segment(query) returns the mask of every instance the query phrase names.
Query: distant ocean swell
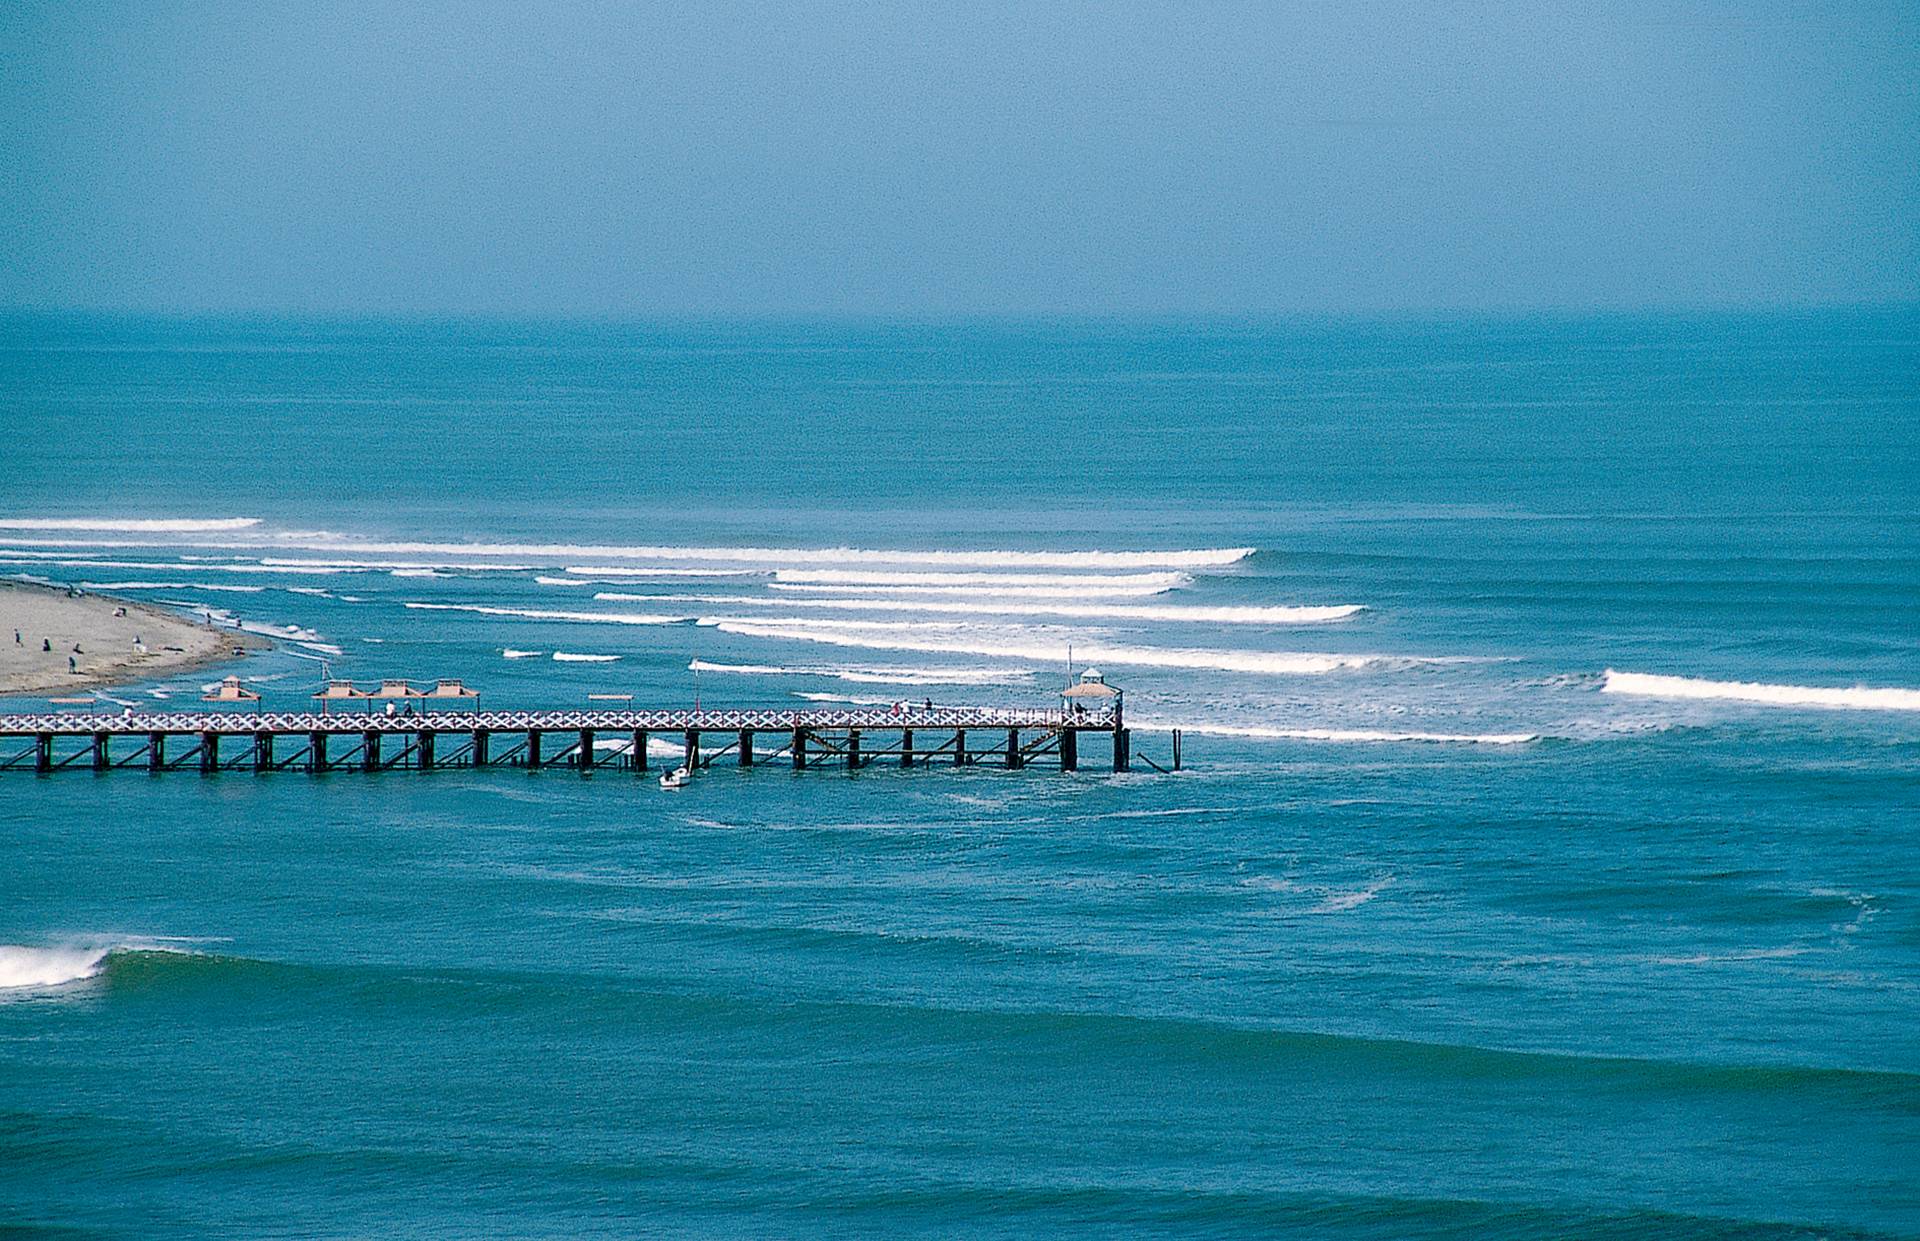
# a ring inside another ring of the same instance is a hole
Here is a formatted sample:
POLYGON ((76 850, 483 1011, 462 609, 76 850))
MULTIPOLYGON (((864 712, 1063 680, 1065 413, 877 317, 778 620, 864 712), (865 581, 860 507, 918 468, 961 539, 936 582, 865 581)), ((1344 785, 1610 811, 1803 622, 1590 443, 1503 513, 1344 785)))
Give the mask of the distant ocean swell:
POLYGON ((1781 707, 1809 707, 1848 710, 1881 710, 1920 711, 1920 690, 1900 688, 1832 687, 1721 681, 1666 675, 1619 672, 1609 668, 1605 674, 1603 693, 1689 700, 1713 700, 1781 707))
MULTIPOLYGON (((609 974, 348 964, 299 964, 171 946, 166 942, 129 938, 68 946, 0 945, 0 976, 9 990, 58 988, 97 979, 110 987, 135 987, 162 998, 173 985, 283 992, 291 1003, 325 1002, 338 1007, 457 1009, 505 1016, 592 1012, 596 1022, 625 1026, 708 1020, 739 1028, 779 1028, 891 1042, 908 1040, 929 1045, 972 1041, 1085 1065, 1106 1059, 1171 1058, 1237 1071, 1287 1064, 1290 1071, 1350 1072, 1384 1079, 1418 1077, 1496 1082, 1564 1083, 1568 1088, 1620 1091, 1663 1098, 1680 1089, 1802 1093, 1880 1107, 1920 1099, 1920 1073, 1788 1063, 1722 1063, 1622 1057, 1417 1041, 1262 1026, 1181 1015, 1164 1016, 1063 1009, 956 1008, 933 1003, 785 1000, 775 1003, 736 993, 665 992, 609 974)), ((900 948, 971 952, 1004 947, 941 936, 924 942, 900 941, 900 948)), ((721 934, 812 936, 816 932, 803 927, 715 928, 721 934)))

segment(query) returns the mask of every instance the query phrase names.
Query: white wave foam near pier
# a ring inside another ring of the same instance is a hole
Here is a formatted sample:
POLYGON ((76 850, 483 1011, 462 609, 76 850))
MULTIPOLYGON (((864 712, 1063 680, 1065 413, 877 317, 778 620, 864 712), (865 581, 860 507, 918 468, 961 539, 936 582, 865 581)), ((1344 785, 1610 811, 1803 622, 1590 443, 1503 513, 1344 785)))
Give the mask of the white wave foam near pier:
POLYGON ((1717 700, 1777 707, 1806 707, 1826 709, 1920 711, 1920 690, 1903 688, 1845 687, 1824 687, 1766 683, 1720 681, 1667 675, 1624 672, 1606 669, 1602 693, 1686 700, 1717 700))
POLYGON ((1463 733, 1387 730, 1319 728, 1293 728, 1190 723, 1157 719, 1133 720, 1132 727, 1140 730, 1169 731, 1177 729, 1184 733, 1253 739, 1300 740, 1352 743, 1436 743, 1493 745, 1502 746, 1532 743, 1541 739, 1537 733, 1463 733))
MULTIPOLYGON (((968 654, 1046 663, 1058 661, 1064 655, 1066 641, 1044 644, 1012 637, 983 638, 961 631, 967 627, 956 625, 794 620, 783 622, 764 622, 748 618, 720 618, 707 622, 727 633, 760 638, 803 641, 866 649, 968 654)), ((1452 661, 1381 655, 1146 647, 1093 643, 1075 643, 1075 654, 1083 661, 1109 664, 1221 671, 1259 675, 1319 675, 1346 669, 1452 661)))

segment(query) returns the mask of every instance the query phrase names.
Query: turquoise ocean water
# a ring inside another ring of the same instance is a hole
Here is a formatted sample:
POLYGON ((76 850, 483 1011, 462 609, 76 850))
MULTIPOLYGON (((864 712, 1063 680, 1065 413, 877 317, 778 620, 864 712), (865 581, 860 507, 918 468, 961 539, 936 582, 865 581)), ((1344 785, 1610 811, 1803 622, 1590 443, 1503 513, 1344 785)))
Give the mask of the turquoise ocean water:
MULTIPOLYGON (((1316 323, 604 325, 12 318, 0 326, 0 569, 216 612, 284 639, 242 669, 271 705, 300 705, 320 677, 463 676, 496 704, 574 705, 601 691, 661 704, 922 699, 1049 704, 1075 658, 1123 686, 1148 757, 1187 728, 1183 773, 716 769, 679 794, 616 773, 0 776, 0 1236, 1030 1235, 1065 1232, 1332 1237, 1920 1236, 1920 312, 1791 315, 1316 323)), ((207 673, 114 691, 129 703, 195 702, 207 673)))

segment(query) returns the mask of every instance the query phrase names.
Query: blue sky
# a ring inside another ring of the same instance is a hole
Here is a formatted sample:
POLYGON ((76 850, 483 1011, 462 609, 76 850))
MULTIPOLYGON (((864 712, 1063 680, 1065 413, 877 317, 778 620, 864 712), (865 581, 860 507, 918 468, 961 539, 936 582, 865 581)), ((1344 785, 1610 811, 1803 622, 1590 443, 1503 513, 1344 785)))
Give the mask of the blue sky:
POLYGON ((15 0, 0 23, 0 306, 620 315, 1325 313, 1877 302, 1920 298, 1920 4, 1036 4, 728 3, 40 4, 15 0))

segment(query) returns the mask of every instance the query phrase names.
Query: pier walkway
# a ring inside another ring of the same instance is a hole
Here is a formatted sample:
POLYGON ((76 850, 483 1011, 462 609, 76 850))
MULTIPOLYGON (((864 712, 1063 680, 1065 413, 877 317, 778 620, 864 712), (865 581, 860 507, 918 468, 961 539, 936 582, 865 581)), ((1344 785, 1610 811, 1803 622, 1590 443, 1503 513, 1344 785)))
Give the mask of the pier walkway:
POLYGON ((853 772, 879 761, 913 764, 997 765, 1015 769, 1056 762, 1060 771, 1076 771, 1086 735, 1111 743, 1113 771, 1130 769, 1131 740, 1117 707, 1096 711, 980 707, 644 710, 430 711, 390 715, 311 712, 203 711, 0 714, 0 771, 114 770, 374 771, 504 767, 647 773, 650 739, 674 740, 684 746, 685 764, 697 771, 725 759, 743 766, 788 759, 796 770, 836 763, 853 772))

